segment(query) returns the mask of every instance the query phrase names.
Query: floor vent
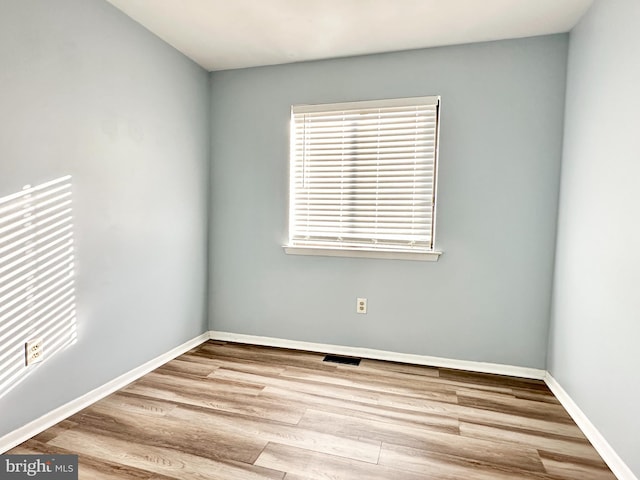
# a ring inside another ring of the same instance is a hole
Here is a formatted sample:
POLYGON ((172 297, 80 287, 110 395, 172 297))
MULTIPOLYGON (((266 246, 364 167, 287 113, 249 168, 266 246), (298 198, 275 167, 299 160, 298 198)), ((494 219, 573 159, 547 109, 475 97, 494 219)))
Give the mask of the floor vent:
POLYGON ((326 355, 323 361, 326 362, 342 364, 358 366, 361 360, 360 358, 342 356, 332 355, 326 355))

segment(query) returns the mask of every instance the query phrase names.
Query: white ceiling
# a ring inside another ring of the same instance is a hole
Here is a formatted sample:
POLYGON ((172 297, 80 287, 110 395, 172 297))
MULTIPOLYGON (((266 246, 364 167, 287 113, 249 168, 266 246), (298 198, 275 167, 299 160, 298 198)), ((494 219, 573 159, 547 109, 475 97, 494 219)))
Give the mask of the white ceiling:
POLYGON ((570 31, 594 0, 107 0, 112 4, 167 42, 208 70, 220 70, 438 46, 532 36, 570 31))

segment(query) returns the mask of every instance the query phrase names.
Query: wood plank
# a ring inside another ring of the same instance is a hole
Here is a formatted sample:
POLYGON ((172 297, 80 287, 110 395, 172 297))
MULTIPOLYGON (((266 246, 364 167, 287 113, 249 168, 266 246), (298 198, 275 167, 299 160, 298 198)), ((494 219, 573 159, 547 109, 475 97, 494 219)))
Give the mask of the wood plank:
POLYGON ((383 406, 372 403, 367 403, 345 400, 325 395, 318 394, 294 391, 268 386, 260 393, 260 397, 272 398, 276 401, 295 401, 305 405, 309 408, 313 408, 327 412, 340 413, 359 418, 415 427, 455 434, 459 433, 459 421, 454 415, 414 412, 396 408, 383 406))
MULTIPOLYGON (((545 473, 527 471, 512 467, 501 467, 479 461, 474 461, 456 456, 450 456, 423 450, 394 445, 383 444, 380 457, 379 464, 402 471, 423 475, 422 479, 457 480, 556 480, 558 479, 545 473)), ((401 473, 397 478, 404 478, 405 473, 401 473)))
POLYGON ((541 449, 538 449, 538 453, 542 460, 551 460, 562 463, 587 465, 596 469, 601 469, 608 470, 606 463, 599 457, 594 456, 584 457, 576 457, 563 453, 553 452, 541 449))
POLYGON ((601 458, 589 457, 576 457, 571 455, 543 450, 539 450, 539 455, 547 471, 561 478, 569 480, 616 480, 615 476, 601 458))
POLYGON ((409 398, 399 396, 393 397, 386 396, 379 398, 378 405, 400 409, 408 411, 439 415, 451 415, 462 421, 481 423, 498 427, 513 427, 537 430, 553 434, 560 434, 584 440, 584 436, 575 424, 564 423, 525 417, 511 413, 491 411, 457 404, 409 398))
POLYGON ((549 392, 548 386, 541 380, 529 379, 500 375, 449 369, 445 368, 439 368, 439 378, 444 379, 455 380, 461 382, 467 383, 473 386, 482 385, 514 388, 518 388, 524 390, 543 392, 549 392))
POLYGON ((160 372, 157 370, 146 375, 132 384, 159 386, 172 390, 195 396, 207 396, 219 393, 229 394, 256 395, 265 387, 259 383, 242 382, 235 379, 229 379, 217 377, 215 381, 209 380, 218 370, 204 378, 200 378, 186 375, 184 373, 170 372, 160 372))
POLYGON ((165 372, 182 373, 187 374, 192 376, 205 377, 214 371, 218 366, 209 362, 195 362, 180 358, 169 361, 157 369, 156 370, 157 373, 165 372))
POLYGON ((296 478, 304 478, 310 480, 389 480, 395 478, 405 480, 426 480, 423 475, 410 473, 380 465, 376 465, 310 451, 293 447, 270 443, 261 454, 255 464, 267 468, 284 471, 291 474, 296 478))
POLYGON ((490 441, 467 438, 461 436, 425 430, 420 428, 394 425, 389 423, 358 419, 345 415, 331 414, 314 410, 308 410, 301 421, 299 426, 318 431, 333 431, 336 435, 375 439, 387 444, 411 447, 425 451, 463 457, 470 460, 481 461, 494 466, 508 466, 535 472, 543 472, 544 470, 536 449, 530 448, 515 447, 490 441))
POLYGON ((151 417, 165 417, 178 406, 174 403, 168 402, 152 398, 141 397, 136 395, 128 394, 122 390, 108 396, 89 407, 89 409, 107 411, 117 410, 140 414, 151 417))
POLYGON ((527 430, 522 430, 506 428, 498 428, 491 426, 484 425, 465 422, 460 422, 460 431, 462 436, 492 440, 503 443, 518 444, 524 445, 538 449, 543 449, 548 451, 568 454, 579 458, 592 459, 596 460, 600 458, 596 451, 587 440, 582 440, 574 438, 563 437, 527 430))
POLYGON ((64 432, 49 443, 53 445, 58 445, 82 455, 87 455, 95 457, 103 461, 113 461, 129 467, 137 468, 158 474, 165 475, 179 479, 210 480, 216 479, 223 480, 275 480, 284 478, 284 472, 230 460, 218 461, 194 455, 185 451, 178 452, 168 448, 156 447, 123 440, 107 435, 75 429, 64 432))
POLYGON ((524 389, 514 388, 512 390, 515 397, 523 399, 532 400, 539 402, 552 403, 552 404, 561 405, 559 401, 553 394, 550 390, 548 391, 533 391, 524 389))
POLYGON ((259 437, 233 433, 227 430, 221 431, 208 428, 203 420, 207 418, 200 410, 197 414, 199 418, 199 422, 186 422, 175 414, 179 407, 175 408, 171 413, 161 418, 150 418, 143 412, 121 408, 113 403, 100 402, 74 416, 79 426, 74 430, 101 433, 108 433, 110 437, 126 441, 134 441, 142 445, 161 447, 180 451, 184 450, 195 455, 216 460, 228 459, 240 462, 253 463, 266 444, 266 440, 259 437))
MULTIPOLYGON (((89 455, 83 455, 78 457, 78 476, 79 480, 150 480, 153 474, 145 470, 128 467, 108 461, 101 461, 89 455)), ((12 451, 12 453, 19 454, 78 454, 69 450, 51 445, 31 439, 12 451)), ((174 478, 163 476, 162 480, 171 480, 174 478)), ((160 477, 154 477, 154 479, 161 480, 160 477)))
POLYGON ((59 434, 67 430, 68 429, 76 427, 77 423, 67 419, 53 426, 37 435, 33 437, 33 440, 39 441, 45 443, 50 440, 54 438, 59 434))
POLYGON ((498 428, 513 429, 519 429, 533 431, 537 431, 551 436, 555 435, 572 438, 579 440, 585 440, 584 435, 575 424, 571 424, 559 423, 552 420, 544 420, 524 417, 508 413, 488 411, 466 407, 462 407, 458 412, 458 418, 461 422, 478 423, 498 428))
POLYGON ((282 373, 287 367, 283 365, 273 365, 241 359, 227 358, 212 358, 206 357, 210 364, 218 368, 224 368, 228 370, 271 376, 276 376, 282 373))
POLYGON ((358 384, 344 385, 323 381, 322 377, 308 378, 297 378, 284 376, 270 377, 262 376, 240 372, 231 371, 221 368, 212 373, 208 378, 213 379, 218 379, 234 380, 240 382, 255 382, 266 386, 270 386, 310 393, 321 393, 331 389, 331 395, 340 398, 358 401, 368 401, 372 403, 377 403, 385 398, 390 403, 395 400, 401 402, 405 400, 409 402, 413 401, 432 400, 454 403, 458 400, 454 391, 437 389, 420 393, 416 392, 409 397, 399 393, 386 392, 378 387, 371 387, 365 384, 358 384))
POLYGON ((527 418, 547 420, 573 425, 573 420, 561 405, 524 399, 469 390, 456 390, 459 405, 468 406, 478 409, 507 413, 521 416, 527 418))
POLYGON ((455 390, 451 387, 442 385, 437 382, 426 382, 423 377, 406 379, 405 377, 395 378, 382 377, 370 372, 363 372, 357 368, 345 369, 340 369, 336 371, 324 372, 297 367, 287 367, 280 377, 307 380, 313 382, 344 386, 378 392, 389 393, 418 398, 437 399, 437 400, 455 402, 456 400, 455 390))
POLYGON ((259 346, 239 344, 215 345, 203 344, 199 350, 194 354, 201 355, 213 355, 218 358, 229 358, 247 360, 274 366, 289 366, 293 365, 304 366, 308 368, 315 368, 324 370, 329 369, 336 369, 335 365, 331 365, 323 362, 324 355, 319 353, 259 346))
POLYGON ((161 399, 179 404, 198 406, 208 409, 271 420, 292 424, 298 423, 305 410, 304 406, 283 400, 276 403, 267 397, 229 393, 223 393, 204 395, 193 395, 177 389, 157 387, 152 383, 147 384, 136 383, 125 388, 123 392, 151 398, 161 399))
POLYGON ((340 398, 344 400, 351 400, 376 404, 379 398, 379 393, 363 390, 340 386, 332 386, 329 393, 328 385, 304 380, 265 376, 228 370, 221 368, 212 373, 208 378, 215 381, 219 379, 224 380, 235 380, 249 383, 254 382, 259 383, 264 388, 271 386, 287 390, 314 394, 331 396, 335 398, 340 398))
POLYGON ((416 376, 439 377, 439 369, 435 367, 409 364, 397 362, 385 361, 363 358, 361 362, 361 367, 366 370, 383 374, 382 372, 387 372, 393 375, 409 375, 416 376))
POLYGON ((203 416, 189 409, 181 408, 175 410, 171 415, 184 424, 199 422, 206 429, 221 435, 227 435, 240 437, 257 438, 270 443, 277 443, 305 449, 316 452, 338 456, 370 463, 376 463, 379 455, 381 442, 369 439, 355 439, 330 432, 321 432, 317 430, 306 429, 301 426, 295 426, 285 425, 228 415, 203 416))

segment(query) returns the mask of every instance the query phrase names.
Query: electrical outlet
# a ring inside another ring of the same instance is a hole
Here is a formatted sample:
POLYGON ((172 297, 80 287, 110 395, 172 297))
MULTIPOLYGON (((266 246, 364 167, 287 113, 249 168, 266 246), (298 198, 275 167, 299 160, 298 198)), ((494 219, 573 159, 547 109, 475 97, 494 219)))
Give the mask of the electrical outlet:
POLYGON ((35 339, 26 342, 25 347, 25 360, 26 366, 43 361, 43 343, 42 339, 35 339))
POLYGON ((366 314, 367 312, 367 299, 365 298, 357 298, 357 307, 356 312, 362 314, 366 314))

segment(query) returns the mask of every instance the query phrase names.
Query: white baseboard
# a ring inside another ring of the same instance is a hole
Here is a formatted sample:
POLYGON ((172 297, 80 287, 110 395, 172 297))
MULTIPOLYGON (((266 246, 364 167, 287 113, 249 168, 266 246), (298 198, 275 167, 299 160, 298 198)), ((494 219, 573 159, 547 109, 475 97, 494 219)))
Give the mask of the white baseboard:
POLYGON ((545 377, 545 381, 549 388, 554 394, 588 439, 614 474, 620 480, 639 480, 626 464, 618 455, 605 438, 553 376, 548 371, 545 377))
POLYGON ((35 420, 0 438, 0 453, 5 452, 56 424, 110 394, 116 391, 160 366, 211 338, 209 332, 206 332, 139 366, 87 393, 55 409, 35 420))
POLYGON ((429 366, 455 369, 541 380, 545 379, 546 371, 532 368, 454 359, 393 352, 366 348, 314 343, 276 338, 215 331, 210 331, 210 338, 214 340, 235 342, 266 346, 285 348, 331 354, 351 356, 429 366))

